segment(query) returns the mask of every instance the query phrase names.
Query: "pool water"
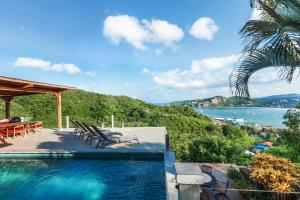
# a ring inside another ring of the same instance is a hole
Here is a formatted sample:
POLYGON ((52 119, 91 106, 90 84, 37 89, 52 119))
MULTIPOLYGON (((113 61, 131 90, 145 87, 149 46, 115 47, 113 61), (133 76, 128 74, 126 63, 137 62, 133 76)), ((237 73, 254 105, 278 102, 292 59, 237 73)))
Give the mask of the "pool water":
POLYGON ((162 161, 140 161, 118 160, 75 160, 71 159, 33 160, 19 160, 21 159, 9 160, 5 159, 0 161, 0 199, 26 199, 31 200, 40 199, 44 200, 51 199, 51 200, 58 199, 84 199, 88 200, 97 199, 107 199, 111 200, 118 199, 124 199, 135 200, 146 199, 153 200, 166 199, 165 177, 164 172, 164 165, 162 161))

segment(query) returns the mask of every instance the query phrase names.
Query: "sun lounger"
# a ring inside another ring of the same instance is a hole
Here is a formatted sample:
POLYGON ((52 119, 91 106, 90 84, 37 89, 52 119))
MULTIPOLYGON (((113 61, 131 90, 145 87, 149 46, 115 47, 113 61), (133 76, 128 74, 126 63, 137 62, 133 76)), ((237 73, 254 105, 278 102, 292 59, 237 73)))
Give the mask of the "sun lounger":
POLYGON ((99 141, 99 140, 103 140, 102 139, 89 125, 84 122, 82 122, 82 125, 87 129, 89 133, 87 134, 86 143, 89 142, 91 145, 94 138, 95 139, 99 141))
POLYGON ((71 118, 70 120, 72 124, 73 124, 74 128, 73 134, 76 135, 80 133, 81 132, 81 128, 77 123, 77 122, 72 120, 71 118))
POLYGON ((105 134, 97 127, 93 125, 92 126, 92 127, 97 134, 98 134, 100 138, 97 143, 96 148, 100 147, 103 148, 108 145, 115 144, 115 143, 128 142, 136 141, 138 144, 139 142, 137 137, 115 137, 111 135, 110 136, 105 134))
POLYGON ((81 129, 78 135, 78 137, 81 139, 85 139, 83 138, 89 134, 89 130, 80 122, 79 121, 75 121, 80 128, 81 129))

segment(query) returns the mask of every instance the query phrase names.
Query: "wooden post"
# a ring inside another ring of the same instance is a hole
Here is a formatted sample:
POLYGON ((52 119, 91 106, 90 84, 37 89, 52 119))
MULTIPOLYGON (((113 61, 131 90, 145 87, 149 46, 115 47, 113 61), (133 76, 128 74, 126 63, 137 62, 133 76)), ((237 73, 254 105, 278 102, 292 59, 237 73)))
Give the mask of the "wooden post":
POLYGON ((10 119, 11 115, 11 101, 13 98, 13 96, 2 96, 4 97, 0 97, 5 101, 5 117, 6 119, 10 119))
POLYGON ((61 102, 61 91, 57 91, 55 94, 57 98, 57 117, 58 129, 62 129, 62 117, 61 102))

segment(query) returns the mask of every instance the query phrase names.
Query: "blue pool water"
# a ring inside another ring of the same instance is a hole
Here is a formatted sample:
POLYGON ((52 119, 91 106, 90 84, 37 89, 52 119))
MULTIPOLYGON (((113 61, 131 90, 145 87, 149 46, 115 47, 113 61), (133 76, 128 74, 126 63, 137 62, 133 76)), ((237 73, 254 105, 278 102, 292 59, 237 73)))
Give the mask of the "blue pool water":
POLYGON ((251 124, 267 125, 272 126, 278 128, 284 128, 284 125, 282 124, 283 120, 283 116, 286 112, 289 109, 283 108, 276 108, 254 107, 222 107, 220 108, 207 108, 197 109, 197 112, 208 116, 214 118, 218 117, 223 118, 231 118, 236 119, 241 118, 245 119, 245 121, 251 124))
POLYGON ((118 160, 75 160, 71 159, 33 160, 21 160, 19 159, 11 160, 4 159, 0 161, 0 199, 44 200, 71 199, 84 199, 88 200, 97 199, 107 199, 111 200, 118 199, 138 200, 143 199, 148 200, 153 200, 166 199, 165 179, 163 162, 159 161, 140 161, 118 160))

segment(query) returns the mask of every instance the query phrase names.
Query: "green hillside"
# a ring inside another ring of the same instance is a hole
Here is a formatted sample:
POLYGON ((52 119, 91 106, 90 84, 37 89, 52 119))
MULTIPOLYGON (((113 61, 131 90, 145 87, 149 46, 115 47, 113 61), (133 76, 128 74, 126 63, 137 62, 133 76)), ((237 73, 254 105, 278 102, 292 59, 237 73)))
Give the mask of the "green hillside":
MULTIPOLYGON (((115 96, 105 95, 79 90, 64 92, 62 96, 62 110, 63 116, 69 115, 70 118, 88 122, 87 123, 100 125, 104 122, 108 127, 110 124, 111 115, 115 114, 115 126, 121 126, 122 121, 127 126, 165 126, 170 136, 171 147, 175 150, 179 159, 189 161, 226 162, 243 162, 244 155, 243 154, 244 149, 251 146, 254 141, 246 132, 236 127, 215 125, 208 117, 198 114, 191 107, 168 106, 159 106, 124 96, 115 96)), ((39 120, 43 121, 45 127, 56 127, 56 97, 53 95, 34 95, 15 98, 12 104, 12 115, 32 117, 33 120, 39 120)))

